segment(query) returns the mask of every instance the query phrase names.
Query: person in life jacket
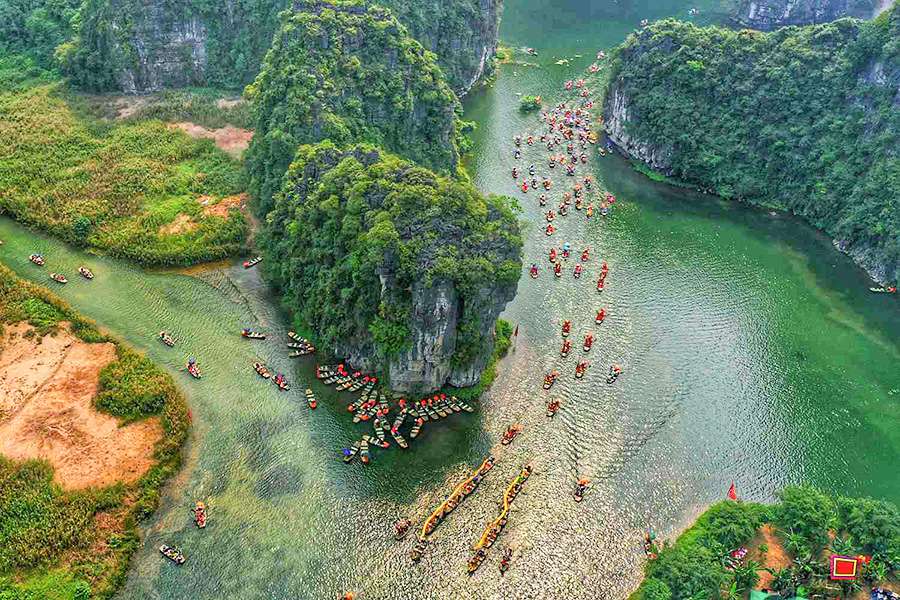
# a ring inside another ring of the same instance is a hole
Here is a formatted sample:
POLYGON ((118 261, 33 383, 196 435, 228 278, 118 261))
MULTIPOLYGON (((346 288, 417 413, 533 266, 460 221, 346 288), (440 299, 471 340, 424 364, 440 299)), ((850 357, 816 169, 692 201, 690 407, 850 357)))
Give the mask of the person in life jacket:
POLYGON ((575 268, 574 271, 574 276, 575 278, 579 278, 581 276, 582 272, 582 267, 579 263, 575 268))
POLYGON ((552 180, 545 178, 543 181, 543 186, 545 190, 550 190, 552 186, 552 180))
POLYGON ((570 251, 570 246, 569 242, 564 242, 562 246, 562 251, 563 257, 567 259, 569 257, 570 251))
POLYGON ((569 320, 565 320, 562 325, 562 332, 564 335, 568 335, 570 333, 571 323, 569 320))
POLYGON ((595 323, 600 324, 605 320, 606 313, 605 308, 601 308, 597 313, 595 320, 595 323))
POLYGON ((527 143, 529 146, 534 144, 534 139, 532 135, 529 135, 527 139, 527 143))
POLYGON ((550 236, 551 235, 555 232, 555 229, 552 224, 548 224, 546 230, 546 235, 550 236))
POLYGON ((537 278, 538 274, 538 268, 536 264, 532 264, 532 265, 530 269, 530 274, 532 278, 537 278))
POLYGON ((526 181, 525 180, 522 184, 521 189, 523 193, 527 193, 528 189, 528 182, 526 181))
POLYGON ((546 215, 546 219, 548 222, 552 222, 555 217, 555 214, 553 210, 549 210, 546 215))
POLYGON ((593 203, 589 204, 586 210, 586 218, 591 218, 593 214, 594 210, 593 203))
POLYGON ((561 263, 557 262, 555 265, 554 269, 554 273, 556 277, 561 277, 562 271, 561 263))
POLYGON ((585 336, 584 343, 584 347, 586 351, 591 349, 593 342, 593 338, 592 334, 588 334, 585 336))
POLYGON ((571 342, 568 340, 564 340, 562 347, 561 352, 562 355, 566 355, 570 352, 571 346, 571 342))
POLYGON ((585 248, 582 253, 581 256, 581 262, 585 262, 589 260, 589 248, 585 248))
POLYGON ((556 262, 557 256, 557 252, 556 248, 552 248, 550 249, 549 258, 550 262, 556 262))
POLYGON ((604 287, 604 282, 603 278, 599 278, 597 284, 597 291, 599 292, 603 291, 604 287))

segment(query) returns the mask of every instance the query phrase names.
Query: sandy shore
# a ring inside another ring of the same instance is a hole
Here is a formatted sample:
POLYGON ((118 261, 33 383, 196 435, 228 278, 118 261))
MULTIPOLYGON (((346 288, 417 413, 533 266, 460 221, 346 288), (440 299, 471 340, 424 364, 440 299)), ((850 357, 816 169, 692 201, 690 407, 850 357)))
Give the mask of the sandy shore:
POLYGON ((56 482, 68 490, 137 480, 153 463, 153 449, 162 432, 158 419, 154 418, 120 427, 116 418, 96 411, 92 404, 98 390, 100 370, 116 358, 116 347, 110 343, 90 344, 80 341, 64 327, 54 336, 25 336, 34 328, 24 323, 7 327, 0 341, 0 454, 15 460, 46 459, 54 468, 56 482))

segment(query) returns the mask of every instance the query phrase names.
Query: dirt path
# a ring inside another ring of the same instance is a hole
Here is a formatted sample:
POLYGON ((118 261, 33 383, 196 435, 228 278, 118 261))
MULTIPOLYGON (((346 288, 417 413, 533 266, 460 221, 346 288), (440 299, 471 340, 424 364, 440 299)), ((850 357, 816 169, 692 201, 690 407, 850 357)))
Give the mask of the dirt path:
POLYGON ((131 482, 137 480, 153 463, 153 447, 163 433, 157 418, 153 418, 121 427, 115 418, 94 410, 92 402, 97 393, 100 370, 117 357, 112 343, 88 344, 77 339, 64 328, 56 336, 24 337, 32 328, 25 323, 6 328, 0 342, 0 454, 15 460, 46 459, 55 469, 54 480, 67 490, 109 485, 119 481, 131 482))

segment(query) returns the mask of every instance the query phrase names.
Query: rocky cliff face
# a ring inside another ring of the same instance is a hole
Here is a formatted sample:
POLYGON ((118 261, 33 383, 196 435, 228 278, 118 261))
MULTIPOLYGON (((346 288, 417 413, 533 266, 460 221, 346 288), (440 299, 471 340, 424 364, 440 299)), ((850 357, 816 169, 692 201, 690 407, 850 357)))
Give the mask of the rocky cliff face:
POLYGON ((284 294, 286 303, 316 334, 321 346, 356 368, 388 375, 392 389, 406 393, 430 392, 448 384, 463 388, 477 383, 492 353, 496 319, 515 293, 521 266, 521 242, 517 220, 508 198, 483 197, 470 185, 441 177, 372 146, 356 146, 344 151, 325 141, 317 145, 300 147, 264 227, 260 243, 266 255, 266 271, 284 294))
POLYGON ((380 0, 379 3, 391 9, 400 21, 409 29, 412 36, 438 56, 438 61, 449 82, 459 96, 466 94, 476 82, 493 71, 499 32, 503 0, 380 0))
POLYGON ((740 26, 761 30, 769 30, 792 25, 805 25, 829 22, 843 17, 870 18, 882 7, 884 0, 740 0, 734 19, 740 26))
POLYGON ((630 130, 635 124, 637 118, 630 109, 631 102, 623 89, 621 80, 612 83, 607 92, 604 111, 607 136, 623 153, 648 165, 655 170, 672 176, 672 145, 638 137, 631 134, 630 130))
MULTIPOLYGON (((214 86, 235 89, 248 85, 256 75, 278 27, 278 13, 292 6, 291 0, 226 0, 198 6, 197 0, 88 0, 83 11, 84 24, 76 41, 71 73, 89 87, 120 90, 129 93, 144 93, 189 86, 214 86), (106 70, 106 76, 99 79, 88 71, 106 70)), ((497 44, 502 0, 385 0, 378 3, 390 8, 421 44, 436 53, 450 85, 460 95, 466 93, 476 81, 492 69, 497 44)))

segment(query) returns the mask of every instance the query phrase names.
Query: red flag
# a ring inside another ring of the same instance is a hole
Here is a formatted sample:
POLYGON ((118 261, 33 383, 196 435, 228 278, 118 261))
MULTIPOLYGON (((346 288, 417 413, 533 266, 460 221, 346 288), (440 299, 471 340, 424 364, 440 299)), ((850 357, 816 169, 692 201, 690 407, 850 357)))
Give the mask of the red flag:
POLYGON ((735 501, 738 499, 734 482, 732 482, 727 495, 728 499, 735 501))
POLYGON ((514 333, 514 337, 516 337, 518 336, 519 328, 518 324, 517 323, 514 333))

